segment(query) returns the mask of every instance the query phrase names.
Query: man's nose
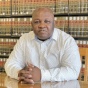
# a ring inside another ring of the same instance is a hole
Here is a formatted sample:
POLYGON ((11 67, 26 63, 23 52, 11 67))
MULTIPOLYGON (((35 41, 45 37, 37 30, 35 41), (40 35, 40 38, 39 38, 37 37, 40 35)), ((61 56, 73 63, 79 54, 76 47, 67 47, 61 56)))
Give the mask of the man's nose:
POLYGON ((39 27, 42 28, 46 26, 46 25, 44 22, 40 22, 39 27))

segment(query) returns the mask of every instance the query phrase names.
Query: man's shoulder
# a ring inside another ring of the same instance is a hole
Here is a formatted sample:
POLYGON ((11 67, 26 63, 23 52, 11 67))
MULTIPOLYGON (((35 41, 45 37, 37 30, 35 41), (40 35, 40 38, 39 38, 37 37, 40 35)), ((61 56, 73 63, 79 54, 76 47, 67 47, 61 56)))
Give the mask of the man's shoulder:
POLYGON ((57 33, 59 39, 65 40, 70 39, 74 39, 71 35, 57 28, 55 28, 55 32, 57 33))
POLYGON ((66 33, 67 32, 60 30, 62 29, 56 28, 54 28, 55 32, 58 33, 59 36, 64 36, 62 35, 67 36, 72 36, 70 34, 66 33))
POLYGON ((74 44, 75 46, 76 44, 75 39, 69 34, 59 29, 55 29, 57 33, 57 43, 61 46, 59 47, 63 46, 61 47, 65 46, 66 46, 66 47, 74 44))

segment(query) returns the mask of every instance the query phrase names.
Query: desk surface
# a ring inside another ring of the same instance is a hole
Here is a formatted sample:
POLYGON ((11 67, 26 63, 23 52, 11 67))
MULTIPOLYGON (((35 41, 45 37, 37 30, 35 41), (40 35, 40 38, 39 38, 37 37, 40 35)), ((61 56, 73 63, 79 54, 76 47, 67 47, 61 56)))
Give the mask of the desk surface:
POLYGON ((65 82, 45 82, 41 83, 29 84, 24 84, 18 83, 18 81, 14 79, 12 79, 7 76, 5 75, 7 74, 4 74, 0 73, 0 88, 88 88, 88 82, 79 81, 77 80, 65 82))

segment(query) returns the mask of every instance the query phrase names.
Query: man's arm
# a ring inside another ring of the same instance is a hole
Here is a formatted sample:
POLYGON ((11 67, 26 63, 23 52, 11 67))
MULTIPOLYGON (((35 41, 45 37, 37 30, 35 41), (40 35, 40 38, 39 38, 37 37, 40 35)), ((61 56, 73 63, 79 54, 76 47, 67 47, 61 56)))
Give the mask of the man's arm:
POLYGON ((18 74, 19 70, 23 69, 25 66, 25 65, 24 61, 25 63, 24 58, 24 50, 23 52, 24 48, 24 43, 25 43, 24 39, 26 38, 22 37, 21 37, 14 47, 14 48, 6 62, 4 68, 5 68, 5 72, 8 73, 6 74, 12 78, 18 79, 18 74))
POLYGON ((57 59, 60 59, 60 63, 59 67, 57 67, 49 69, 41 69, 41 81, 65 81, 66 79, 66 81, 78 79, 78 78, 80 71, 81 67, 81 63, 79 51, 78 47, 74 39, 71 38, 70 40, 66 40, 66 43, 64 45, 64 49, 61 50, 63 50, 61 55, 60 58, 57 59))

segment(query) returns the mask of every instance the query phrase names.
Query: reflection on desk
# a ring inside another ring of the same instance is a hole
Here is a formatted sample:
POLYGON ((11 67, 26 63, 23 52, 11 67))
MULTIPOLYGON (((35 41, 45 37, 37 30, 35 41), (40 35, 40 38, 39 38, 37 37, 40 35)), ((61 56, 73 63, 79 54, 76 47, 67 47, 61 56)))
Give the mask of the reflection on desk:
POLYGON ((9 88, 80 88, 79 81, 78 80, 65 82, 45 82, 32 84, 24 84, 18 83, 18 81, 14 79, 12 79, 6 76, 5 78, 5 82, 4 82, 6 87, 9 88))

